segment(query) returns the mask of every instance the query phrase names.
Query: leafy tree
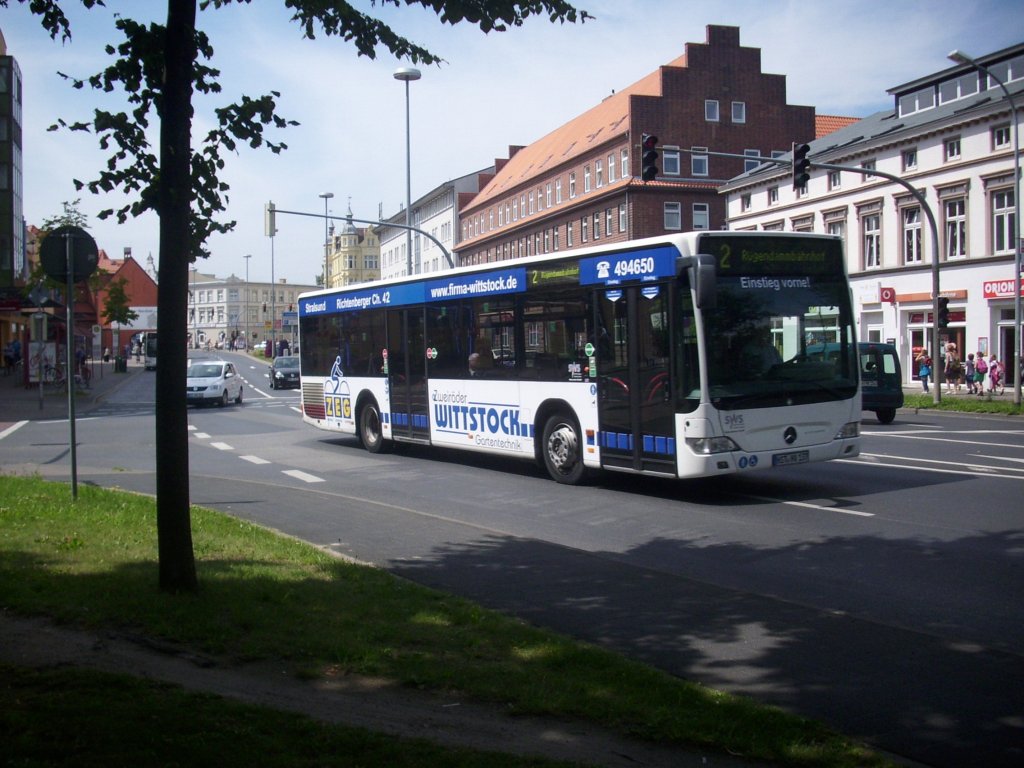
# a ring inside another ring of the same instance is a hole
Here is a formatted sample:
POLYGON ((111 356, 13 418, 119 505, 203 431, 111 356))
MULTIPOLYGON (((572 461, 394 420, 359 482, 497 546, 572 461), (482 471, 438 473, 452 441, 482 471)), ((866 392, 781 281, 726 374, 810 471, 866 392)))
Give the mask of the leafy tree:
POLYGON ((126 325, 138 318, 138 313, 131 308, 130 300, 125 289, 128 281, 123 277, 111 281, 106 287, 103 313, 101 318, 108 324, 116 323, 120 325, 126 325))
MULTIPOLYGON (((160 588, 170 592, 198 590, 189 516, 187 417, 185 398, 188 268, 203 252, 210 234, 230 231, 235 223, 216 218, 226 211, 227 185, 218 179, 225 152, 234 152, 239 142, 280 152, 286 145, 268 140, 264 129, 296 124, 276 114, 276 92, 217 108, 215 126, 195 149, 191 144, 193 93, 219 93, 218 71, 207 64, 215 52, 207 36, 196 26, 197 6, 205 11, 251 0, 168 0, 167 24, 144 25, 120 16, 114 22, 125 41, 105 49, 114 62, 85 81, 64 75, 77 88, 88 87, 106 92, 122 89, 131 111, 115 113, 97 109, 89 122, 59 123, 56 127, 95 132, 103 149, 113 151, 97 179, 75 184, 94 193, 119 189, 133 198, 128 205, 100 212, 101 219, 114 214, 120 222, 151 210, 159 216, 159 267, 158 330, 161 340, 161 364, 157 372, 156 392, 157 448, 157 518, 160 588), (145 134, 154 113, 161 126, 157 155, 145 134)), ((341 0, 283 0, 307 38, 336 36, 355 45, 358 55, 374 58, 381 46, 397 57, 421 64, 437 64, 441 58, 395 33, 388 25, 341 0)), ((380 5, 418 5, 433 10, 445 24, 470 22, 485 32, 504 31, 535 15, 545 15, 553 22, 581 22, 591 17, 563 0, 379 0, 380 5)), ((52 38, 71 39, 72 30, 59 0, 26 0, 52 38)), ((102 0, 79 0, 86 9, 103 4, 102 0)))

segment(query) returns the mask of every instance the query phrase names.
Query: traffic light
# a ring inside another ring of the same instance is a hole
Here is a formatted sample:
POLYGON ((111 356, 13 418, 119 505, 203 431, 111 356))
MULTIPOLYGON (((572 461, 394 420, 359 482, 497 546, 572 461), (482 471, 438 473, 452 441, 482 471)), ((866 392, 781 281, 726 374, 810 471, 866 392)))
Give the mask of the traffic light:
POLYGON ((654 134, 643 133, 641 145, 641 160, 642 170, 641 177, 643 181, 647 181, 654 180, 659 173, 658 162, 658 153, 656 149, 658 138, 654 134))
POLYGON ((948 328, 950 316, 948 306, 950 300, 946 297, 940 297, 938 299, 938 327, 943 329, 948 328))
POLYGON ((809 179, 810 162, 808 156, 811 147, 805 143, 794 143, 792 145, 792 180, 794 189, 800 189, 806 186, 809 179))

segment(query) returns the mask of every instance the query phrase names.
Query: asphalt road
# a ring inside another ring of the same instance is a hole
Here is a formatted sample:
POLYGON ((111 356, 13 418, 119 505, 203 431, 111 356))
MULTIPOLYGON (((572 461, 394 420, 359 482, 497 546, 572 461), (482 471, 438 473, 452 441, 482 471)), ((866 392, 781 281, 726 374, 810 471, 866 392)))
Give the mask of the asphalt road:
MULTIPOLYGON (((218 508, 574 636, 612 647, 681 676, 760 699, 821 720, 886 750, 931 766, 1018 765, 1024 758, 1024 627, 1018 606, 1024 584, 1021 563, 1024 426, 1012 419, 902 414, 887 427, 865 414, 864 456, 854 461, 680 484, 612 474, 585 488, 559 487, 531 465, 466 454, 407 448, 391 455, 368 455, 355 442, 303 426, 296 412, 297 392, 267 390, 264 365, 241 368, 249 383, 242 407, 191 409, 190 481, 192 502, 218 508)), ((153 492, 152 376, 138 375, 77 426, 79 480, 153 492)), ((32 422, 0 441, 0 466, 32 466, 55 478, 68 473, 66 422, 32 422)))

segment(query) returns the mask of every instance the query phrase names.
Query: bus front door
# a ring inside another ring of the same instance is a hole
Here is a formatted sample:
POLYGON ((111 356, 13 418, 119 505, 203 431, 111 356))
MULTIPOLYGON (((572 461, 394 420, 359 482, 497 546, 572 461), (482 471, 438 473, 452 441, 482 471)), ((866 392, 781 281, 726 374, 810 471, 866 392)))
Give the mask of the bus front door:
POLYGON ((429 440, 429 422, 426 371, 426 355, 423 313, 421 309, 393 310, 388 313, 388 370, 390 405, 389 417, 392 425, 392 436, 398 439, 429 440))
POLYGON ((601 461, 605 467, 675 474, 676 454, 669 360, 671 346, 669 312, 670 291, 667 283, 603 290, 599 292, 599 319, 597 352, 601 461))

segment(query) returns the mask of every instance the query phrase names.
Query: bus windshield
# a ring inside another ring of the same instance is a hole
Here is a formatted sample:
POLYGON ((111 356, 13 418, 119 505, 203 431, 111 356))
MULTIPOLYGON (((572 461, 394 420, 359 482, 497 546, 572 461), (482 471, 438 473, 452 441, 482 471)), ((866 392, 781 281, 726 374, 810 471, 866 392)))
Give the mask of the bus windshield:
POLYGON ((855 341, 849 294, 837 243, 835 255, 818 242, 817 246, 826 259, 819 263, 807 260, 808 253, 795 254, 792 262, 773 263, 743 260, 740 255, 756 252, 757 238, 750 238, 751 245, 736 246, 726 269, 718 269, 716 307, 704 313, 704 332, 707 345, 708 392, 711 402, 722 410, 804 404, 851 398, 858 387, 855 341), (820 355, 808 355, 808 348, 820 349, 823 344, 835 345, 838 353, 826 360, 820 355))

